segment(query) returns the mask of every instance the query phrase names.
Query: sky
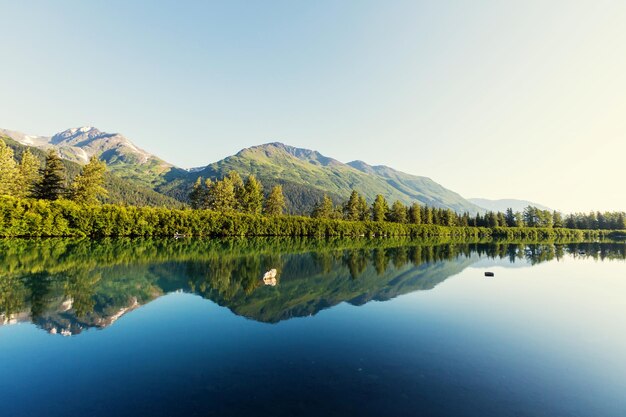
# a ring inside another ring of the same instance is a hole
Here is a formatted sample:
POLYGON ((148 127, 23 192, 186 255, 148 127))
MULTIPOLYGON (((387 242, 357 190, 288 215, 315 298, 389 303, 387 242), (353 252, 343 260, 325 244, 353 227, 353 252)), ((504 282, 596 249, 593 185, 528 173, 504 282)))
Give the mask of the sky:
POLYGON ((0 128, 47 136, 71 127, 94 126, 104 131, 122 133, 139 146, 180 167, 204 166, 250 146, 275 141, 315 150, 344 162, 360 159, 373 165, 384 164, 411 174, 427 176, 466 197, 526 199, 565 211, 626 210, 624 186, 626 155, 626 1, 618 1, 370 1, 79 1, 0 1, 0 128))

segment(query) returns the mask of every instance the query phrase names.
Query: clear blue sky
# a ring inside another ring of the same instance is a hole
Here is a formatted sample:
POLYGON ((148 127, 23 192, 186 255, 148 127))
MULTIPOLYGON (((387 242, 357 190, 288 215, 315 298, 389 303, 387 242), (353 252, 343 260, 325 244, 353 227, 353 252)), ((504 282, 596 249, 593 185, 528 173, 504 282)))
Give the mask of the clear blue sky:
POLYGON ((109 132, 121 132, 143 148, 183 168, 214 162, 245 147, 275 140, 314 149, 345 162, 359 158, 373 164, 385 164, 410 173, 428 176, 467 197, 524 198, 567 211, 597 209, 626 209, 626 193, 623 189, 626 148, 626 1, 245 1, 202 2, 112 1, 0 1, 1 30, 0 47, 0 127, 46 136, 73 126, 92 125, 109 132))

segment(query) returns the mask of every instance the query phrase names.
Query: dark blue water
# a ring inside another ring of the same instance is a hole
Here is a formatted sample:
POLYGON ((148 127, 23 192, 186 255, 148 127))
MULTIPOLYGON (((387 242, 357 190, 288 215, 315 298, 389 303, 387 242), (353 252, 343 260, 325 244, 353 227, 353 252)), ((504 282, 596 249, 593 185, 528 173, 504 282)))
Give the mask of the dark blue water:
POLYGON ((381 243, 330 242, 327 246, 308 242, 205 243, 108 241, 97 243, 49 241, 1 247, 0 314, 0 408, 0 416, 437 416, 626 416, 626 265, 623 245, 512 245, 381 243), (277 268, 277 285, 264 285, 261 277, 272 266, 277 268), (483 277, 486 270, 496 272, 493 278, 483 277))

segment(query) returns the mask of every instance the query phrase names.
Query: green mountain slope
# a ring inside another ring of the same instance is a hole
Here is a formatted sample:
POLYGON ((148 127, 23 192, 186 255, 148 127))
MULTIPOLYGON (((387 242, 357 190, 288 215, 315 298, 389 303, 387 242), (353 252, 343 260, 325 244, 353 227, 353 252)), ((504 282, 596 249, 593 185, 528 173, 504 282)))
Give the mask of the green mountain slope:
MULTIPOLYGON (((125 204, 141 206, 156 206, 175 207, 182 206, 181 202, 173 198, 159 193, 134 181, 120 177, 115 173, 109 171, 105 175, 105 187, 108 191, 108 195, 104 201, 105 203, 118 204, 125 204)), ((13 149, 16 159, 20 160, 23 152, 28 148, 34 156, 37 156, 43 166, 45 159, 46 151, 39 148, 24 145, 8 137, 0 136, 0 140, 3 140, 7 145, 13 149)), ((64 159, 63 162, 69 178, 74 178, 81 170, 81 164, 64 159)))
MULTIPOLYGON (((384 166, 373 167, 361 162, 346 164, 322 155, 315 151, 288 146, 281 143, 269 143, 263 145, 247 148, 230 157, 209 165, 200 171, 190 174, 186 187, 199 176, 206 178, 219 178, 234 170, 243 175, 253 174, 259 178, 267 188, 277 183, 282 184, 288 201, 288 210, 293 213, 307 213, 325 192, 337 202, 346 200, 352 189, 356 189, 364 195, 368 201, 372 202, 377 194, 383 195, 390 203, 397 199, 408 205, 415 201, 432 206, 448 208, 458 211, 467 211, 474 213, 482 210, 455 193, 445 188, 428 178, 409 175, 384 166)), ((178 182, 171 186, 168 192, 186 186, 178 182)))
POLYGON ((158 205, 186 201, 194 183, 199 176, 214 179, 223 177, 231 171, 238 171, 243 177, 253 173, 264 184, 266 193, 276 184, 282 185, 287 204, 287 212, 293 214, 308 214, 325 193, 336 203, 344 203, 353 189, 363 194, 370 204, 379 193, 384 196, 391 205, 396 199, 407 205, 416 202, 435 207, 449 208, 459 212, 480 213, 483 209, 428 178, 411 175, 383 166, 371 166, 358 160, 347 164, 325 156, 316 151, 294 147, 275 142, 244 149, 234 155, 192 172, 179 168, 139 148, 121 134, 103 132, 93 127, 69 128, 52 136, 34 136, 14 131, 0 129, 0 136, 10 137, 14 143, 43 151, 54 147, 66 161, 78 164, 85 164, 91 156, 96 156, 107 163, 108 169, 114 176, 110 177, 111 202, 140 202, 151 205, 158 200, 158 205), (160 195, 169 196, 165 200, 160 195))

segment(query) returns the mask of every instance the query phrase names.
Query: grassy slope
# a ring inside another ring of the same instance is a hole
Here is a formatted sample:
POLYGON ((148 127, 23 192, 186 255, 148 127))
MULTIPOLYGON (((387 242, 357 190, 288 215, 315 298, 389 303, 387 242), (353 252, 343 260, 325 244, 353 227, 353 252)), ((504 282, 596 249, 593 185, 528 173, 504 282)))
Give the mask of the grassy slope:
POLYGON ((372 202, 377 194, 382 194, 391 203, 397 199, 408 205, 415 201, 438 207, 448 207, 458 211, 466 211, 475 212, 478 208, 465 200, 459 195, 441 186, 428 178, 409 175, 387 168, 373 167, 369 170, 360 170, 349 165, 324 157, 316 152, 308 152, 278 144, 268 144, 242 150, 237 154, 207 166, 204 170, 191 176, 193 180, 199 176, 214 178, 221 177, 233 169, 243 175, 254 174, 267 186, 277 183, 283 183, 291 212, 308 212, 325 192, 337 202, 346 200, 353 188, 364 194, 368 201, 372 202), (310 191, 305 194, 304 189, 310 191))

